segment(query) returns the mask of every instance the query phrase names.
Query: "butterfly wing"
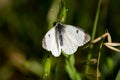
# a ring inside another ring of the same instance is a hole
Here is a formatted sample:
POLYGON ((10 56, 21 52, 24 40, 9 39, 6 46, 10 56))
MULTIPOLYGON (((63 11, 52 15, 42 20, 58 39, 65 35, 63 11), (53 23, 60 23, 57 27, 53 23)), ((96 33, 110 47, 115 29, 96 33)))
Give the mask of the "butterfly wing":
POLYGON ((71 25, 64 25, 65 27, 65 33, 69 35, 68 36, 72 39, 73 43, 78 44, 76 45, 81 46, 88 42, 90 40, 90 36, 86 33, 80 28, 75 27, 71 25))
POLYGON ((73 42, 70 37, 67 33, 64 33, 63 36, 63 45, 61 47, 63 51, 67 54, 73 54, 75 51, 76 53, 76 51, 78 47, 79 46, 74 43, 73 42))
POLYGON ((64 27, 63 41, 63 43, 62 50, 67 54, 73 54, 75 51, 76 53, 76 51, 79 45, 80 46, 81 46, 88 42, 90 40, 90 36, 83 31, 82 29, 69 25, 64 25, 65 29, 64 27))
POLYGON ((58 57, 61 53, 61 48, 58 41, 59 41, 56 37, 56 33, 55 35, 56 31, 55 33, 55 27, 54 27, 48 31, 42 41, 42 47, 47 50, 52 52, 52 54, 56 57, 58 57))

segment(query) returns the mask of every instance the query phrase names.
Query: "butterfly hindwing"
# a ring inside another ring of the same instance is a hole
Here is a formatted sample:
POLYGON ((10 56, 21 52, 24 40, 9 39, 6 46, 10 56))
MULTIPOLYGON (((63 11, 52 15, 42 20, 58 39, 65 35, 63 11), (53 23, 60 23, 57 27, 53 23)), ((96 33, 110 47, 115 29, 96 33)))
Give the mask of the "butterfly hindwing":
POLYGON ((67 33, 65 33, 61 36, 63 36, 63 45, 61 47, 63 51, 67 54, 73 54, 75 51, 76 53, 76 51, 78 47, 79 46, 74 43, 73 42, 67 33))

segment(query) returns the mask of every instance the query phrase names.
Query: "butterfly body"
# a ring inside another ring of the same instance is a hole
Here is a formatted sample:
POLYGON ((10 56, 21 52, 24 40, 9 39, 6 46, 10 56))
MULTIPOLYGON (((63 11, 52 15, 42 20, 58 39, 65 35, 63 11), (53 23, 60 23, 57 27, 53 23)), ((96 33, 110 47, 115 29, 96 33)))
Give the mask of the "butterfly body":
POLYGON ((81 29, 73 26, 72 25, 68 25, 59 23, 57 23, 53 28, 48 31, 43 39, 42 44, 43 48, 44 48, 49 51, 51 51, 54 56, 57 57, 61 54, 61 50, 65 52, 67 54, 72 54, 76 52, 78 47, 83 45, 89 41, 90 40, 90 36, 81 29))
POLYGON ((56 36, 55 37, 60 39, 58 39, 60 43, 60 46, 64 45, 63 44, 63 36, 62 36, 64 33, 64 26, 59 23, 55 26, 56 36))

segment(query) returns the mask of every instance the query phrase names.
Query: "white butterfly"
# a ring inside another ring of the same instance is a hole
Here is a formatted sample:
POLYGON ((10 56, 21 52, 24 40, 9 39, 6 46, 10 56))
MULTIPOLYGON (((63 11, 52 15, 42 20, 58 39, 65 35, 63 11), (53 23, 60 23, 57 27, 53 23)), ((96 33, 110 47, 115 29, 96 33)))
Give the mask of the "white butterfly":
POLYGON ((61 50, 65 52, 67 54, 72 54, 76 52, 79 45, 80 46, 81 46, 88 42, 90 40, 90 36, 81 29, 73 26, 72 25, 68 25, 59 23, 56 23, 56 24, 53 28, 48 31, 43 39, 42 43, 42 47, 47 50, 52 52, 52 56, 53 55, 56 57, 60 56, 61 52, 61 50))

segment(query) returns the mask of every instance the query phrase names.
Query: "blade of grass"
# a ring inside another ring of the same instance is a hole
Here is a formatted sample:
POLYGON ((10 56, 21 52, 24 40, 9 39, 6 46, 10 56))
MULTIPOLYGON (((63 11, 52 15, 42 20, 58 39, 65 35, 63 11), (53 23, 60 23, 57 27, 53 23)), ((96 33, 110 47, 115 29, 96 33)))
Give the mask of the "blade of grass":
POLYGON ((119 71, 115 80, 120 80, 120 69, 119 71))
MULTIPOLYGON (((81 80, 80 75, 76 70, 74 66, 75 60, 74 55, 65 55, 65 53, 62 54, 64 55, 66 64, 65 67, 68 74, 71 79, 72 80, 81 80)), ((66 14, 67 10, 65 6, 65 3, 61 0, 60 5, 60 10, 58 16, 58 20, 60 20, 60 22, 65 22, 66 18, 66 16, 67 12, 66 14)))
POLYGON ((51 67, 51 61, 50 57, 48 57, 44 60, 43 67, 44 65, 43 74, 43 79, 46 80, 50 79, 50 75, 51 67))
MULTIPOLYGON (((56 20, 59 13, 59 9, 58 8, 59 2, 57 0, 53 0, 51 4, 50 8, 48 12, 47 19, 47 27, 48 25, 47 29, 49 30, 53 25, 53 24, 56 20)), ((52 73, 51 72, 52 66, 51 68, 52 61, 51 63, 52 59, 51 57, 53 56, 49 55, 48 56, 50 57, 45 57, 43 63, 43 72, 42 77, 44 80, 48 80, 52 78, 50 77, 52 73)))
POLYGON ((65 6, 65 2, 64 2, 61 0, 60 0, 59 9, 58 18, 57 16, 58 20, 58 21, 63 22, 65 22, 66 18, 66 14, 68 13, 66 13, 67 11, 67 10, 65 6))
MULTIPOLYGON (((66 18, 66 9, 63 2, 61 0, 60 1, 57 1, 57 0, 53 0, 53 2, 50 9, 48 13, 48 17, 47 16, 48 26, 49 26, 48 29, 51 28, 52 25, 53 25, 53 24, 57 19, 61 21, 65 21, 66 18), (60 2, 61 1, 61 2, 60 2)), ((50 79, 50 74, 51 74, 51 62, 52 61, 51 58, 49 58, 49 57, 45 58, 44 62, 43 62, 44 69, 43 69, 43 79, 46 80, 50 79)))
POLYGON ((74 55, 69 55, 65 56, 66 67, 65 65, 65 67, 67 72, 68 72, 69 76, 71 79, 72 80, 81 80, 80 75, 76 70, 74 66, 75 61, 74 63, 75 58, 74 60, 74 55))
MULTIPOLYGON (((94 23, 93 28, 93 30, 91 40, 92 42, 94 40, 96 32, 98 21, 100 11, 101 1, 103 0, 99 0, 96 14, 94 23)), ((93 45, 91 45, 90 48, 90 53, 88 55, 87 59, 90 60, 92 56, 91 51, 92 53, 93 45)), ((89 69, 89 65, 86 65, 85 73, 88 73, 89 69)), ((86 64, 89 64, 89 60, 88 63, 86 64)))

